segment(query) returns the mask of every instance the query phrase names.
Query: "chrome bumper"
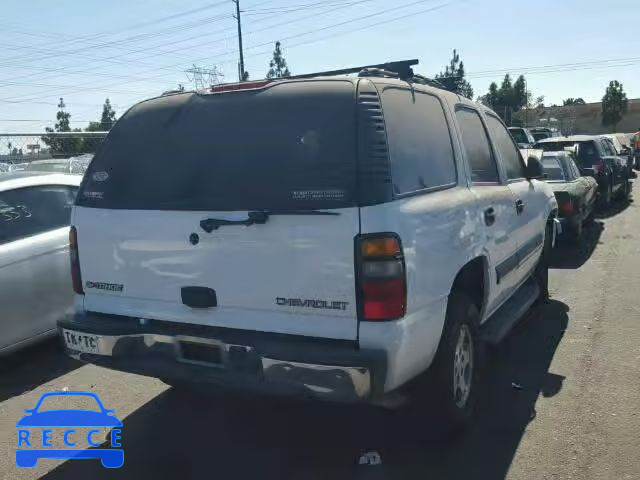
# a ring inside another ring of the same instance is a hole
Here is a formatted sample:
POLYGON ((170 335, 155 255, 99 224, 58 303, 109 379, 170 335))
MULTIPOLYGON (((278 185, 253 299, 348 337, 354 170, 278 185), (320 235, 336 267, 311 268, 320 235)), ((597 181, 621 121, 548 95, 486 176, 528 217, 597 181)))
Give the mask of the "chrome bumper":
MULTIPOLYGON (((109 368, 161 378, 176 379, 198 383, 210 383, 225 387, 254 390, 264 393, 304 394, 329 400, 344 401, 359 401, 371 398, 373 379, 372 367, 364 362, 361 366, 351 359, 348 366, 329 362, 310 362, 305 359, 289 358, 282 351, 272 355, 253 345, 228 343, 219 339, 200 336, 151 333, 132 333, 112 335, 95 333, 95 329, 84 329, 79 325, 58 322, 67 354, 73 358, 109 368), (215 349, 220 352, 219 361, 213 362, 190 359, 182 347, 186 344, 215 349), (65 335, 65 331, 81 335, 90 336, 95 347, 88 353, 77 350, 65 335)), ((357 358, 358 350, 353 350, 353 358, 357 358)))

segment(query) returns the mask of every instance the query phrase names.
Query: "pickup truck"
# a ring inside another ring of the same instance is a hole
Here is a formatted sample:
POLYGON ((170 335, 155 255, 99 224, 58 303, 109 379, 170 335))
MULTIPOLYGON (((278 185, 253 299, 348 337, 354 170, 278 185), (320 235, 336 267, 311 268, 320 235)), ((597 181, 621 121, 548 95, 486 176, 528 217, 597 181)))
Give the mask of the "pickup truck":
POLYGON ((455 431, 469 422, 476 402, 483 345, 500 342, 533 303, 547 296, 548 272, 547 258, 556 234, 557 203, 536 157, 525 163, 505 124, 490 109, 433 85, 427 78, 386 68, 362 68, 356 76, 333 76, 335 72, 267 81, 220 85, 205 91, 170 94, 138 103, 118 120, 85 174, 72 215, 71 264, 77 311, 58 323, 69 356, 98 365, 159 378, 170 384, 201 383, 224 388, 380 404, 397 394, 425 410, 424 399, 435 400, 448 426, 455 431))

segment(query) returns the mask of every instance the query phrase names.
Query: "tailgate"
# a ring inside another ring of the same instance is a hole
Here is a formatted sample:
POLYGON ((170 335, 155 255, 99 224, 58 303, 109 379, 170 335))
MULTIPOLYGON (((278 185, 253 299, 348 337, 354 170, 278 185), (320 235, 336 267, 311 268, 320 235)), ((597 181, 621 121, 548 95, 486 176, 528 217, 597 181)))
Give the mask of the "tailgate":
POLYGON ((85 290, 85 310, 180 322, 339 339, 357 339, 357 323, 354 272, 354 238, 359 232, 359 211, 356 193, 356 139, 354 85, 347 81, 276 83, 261 90, 207 95, 188 93, 143 102, 130 110, 115 124, 85 175, 72 220, 77 229, 80 269, 85 290), (232 224, 248 220, 250 212, 270 212, 266 221, 248 225, 232 224), (207 232, 201 221, 210 220, 222 225, 207 232))
POLYGON ((248 226, 224 226, 210 233, 202 231, 199 222, 208 217, 233 219, 247 214, 218 212, 146 212, 143 218, 137 211, 88 209, 79 207, 74 211, 74 222, 77 226, 80 263, 85 295, 85 310, 206 325, 344 339, 356 339, 357 321, 354 276, 354 238, 358 231, 358 208, 338 209, 339 215, 323 216, 271 216, 265 224, 248 226), (194 308, 183 304, 182 287, 203 287, 215 291, 217 306, 209 308, 194 308), (192 233, 200 238, 194 246, 192 233))

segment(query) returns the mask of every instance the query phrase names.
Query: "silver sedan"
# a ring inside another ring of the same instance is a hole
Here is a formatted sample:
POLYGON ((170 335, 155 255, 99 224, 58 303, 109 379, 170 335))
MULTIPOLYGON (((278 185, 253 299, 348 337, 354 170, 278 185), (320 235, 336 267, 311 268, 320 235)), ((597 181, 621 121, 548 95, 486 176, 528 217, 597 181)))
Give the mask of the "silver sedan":
POLYGON ((12 172, 0 174, 0 356, 56 333, 54 322, 71 309, 73 301, 68 252, 70 215, 81 176, 64 174, 47 174, 32 172, 12 172))

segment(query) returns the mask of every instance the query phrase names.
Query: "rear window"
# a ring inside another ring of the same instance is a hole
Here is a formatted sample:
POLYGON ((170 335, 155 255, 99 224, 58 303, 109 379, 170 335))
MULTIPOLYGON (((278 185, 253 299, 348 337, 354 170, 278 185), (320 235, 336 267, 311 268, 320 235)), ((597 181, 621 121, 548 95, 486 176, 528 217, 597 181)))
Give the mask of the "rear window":
POLYGON ((522 129, 509 129, 509 131, 514 139, 516 143, 529 143, 529 141, 525 131, 522 129))
POLYGON ((355 205, 356 163, 355 103, 353 83, 345 81, 317 81, 281 84, 263 90, 206 95, 190 94, 173 95, 141 103, 128 112, 113 128, 89 167, 78 200, 78 205, 101 208, 176 210, 230 210, 328 208, 339 208, 355 205))
POLYGON ((535 132, 532 133, 533 138, 537 141, 545 139, 550 137, 550 135, 546 133, 542 132, 537 133, 535 132))
POLYGON ((577 162, 581 167, 589 168, 601 157, 594 141, 556 141, 554 142, 544 142, 536 144, 535 148, 540 149, 546 152, 553 151, 561 151, 568 147, 574 147, 575 145, 579 145, 579 154, 577 158, 577 162))
POLYGON ((558 181, 564 181, 565 179, 564 173, 562 167, 557 158, 553 157, 543 157, 542 161, 543 169, 545 180, 558 181))

